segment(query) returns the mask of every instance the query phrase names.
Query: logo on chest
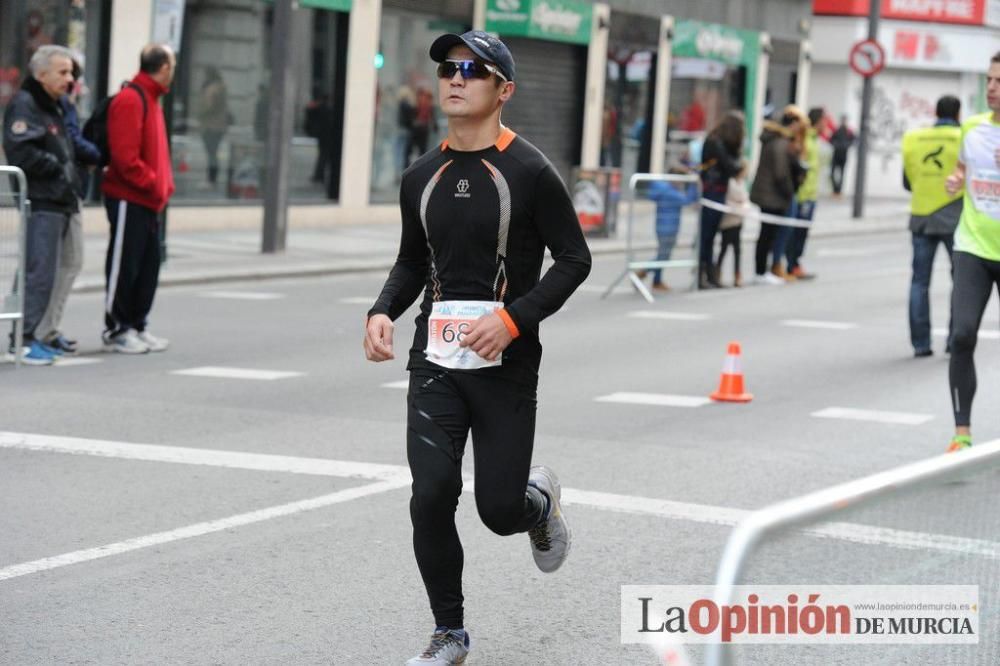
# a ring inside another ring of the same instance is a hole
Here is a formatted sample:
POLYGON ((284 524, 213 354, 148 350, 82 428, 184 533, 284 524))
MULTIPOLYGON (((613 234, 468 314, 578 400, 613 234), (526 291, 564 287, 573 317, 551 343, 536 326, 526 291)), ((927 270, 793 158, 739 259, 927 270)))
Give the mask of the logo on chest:
POLYGON ((469 192, 470 184, 468 179, 461 179, 457 182, 456 191, 454 195, 455 198, 471 198, 471 194, 469 192))

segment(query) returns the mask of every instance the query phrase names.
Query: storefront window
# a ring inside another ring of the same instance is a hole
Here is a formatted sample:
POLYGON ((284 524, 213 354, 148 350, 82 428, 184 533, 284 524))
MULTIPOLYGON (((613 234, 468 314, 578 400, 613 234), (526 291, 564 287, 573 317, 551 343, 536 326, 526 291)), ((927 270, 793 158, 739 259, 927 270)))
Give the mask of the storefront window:
MULTIPOLYGON (((272 10, 271 3, 263 0, 230 0, 224 4, 207 0, 188 0, 185 9, 181 51, 171 107, 172 151, 177 192, 174 201, 206 203, 261 199, 268 173, 266 151, 268 137, 272 10)), ((293 69, 297 74, 288 184, 291 201, 328 201, 338 199, 343 118, 343 75, 345 58, 347 15, 338 12, 300 7, 295 13, 294 39, 290 39, 293 69)))
MULTIPOLYGON (((755 110, 764 100, 754 100, 757 75, 757 61, 760 50, 758 33, 726 26, 681 20, 677 25, 673 47, 671 91, 668 118, 667 166, 698 164, 701 160, 701 148, 704 137, 730 109, 742 110, 748 120, 747 137, 753 137, 757 130, 751 126, 755 110)), ((748 140, 745 145, 749 147, 754 143, 748 140)))
POLYGON ((622 167, 622 176, 626 179, 636 172, 643 138, 646 133, 646 113, 652 89, 652 66, 654 54, 649 50, 635 50, 611 44, 605 88, 605 104, 603 112, 601 162, 602 166, 622 167))
POLYGON ((745 72, 743 68, 731 66, 716 61, 691 58, 674 58, 673 66, 668 120, 668 147, 667 166, 692 165, 701 161, 700 148, 707 133, 718 124, 727 110, 743 108, 745 72))
MULTIPOLYGON (((0 2, 0 118, 28 72, 28 61, 39 46, 50 44, 65 45, 73 51, 83 70, 75 99, 82 123, 88 117, 104 86, 103 73, 106 69, 107 45, 104 41, 101 29, 102 21, 110 3, 105 0, 28 0, 19 2, 0 2)), ((4 156, 0 147, 0 160, 4 156)))
POLYGON ((401 174, 410 163, 442 139, 446 130, 445 121, 440 115, 437 102, 436 64, 429 59, 428 50, 435 37, 447 32, 461 33, 469 29, 472 13, 472 4, 471 0, 458 2, 432 2, 434 14, 405 9, 385 3, 381 19, 380 50, 375 65, 378 69, 378 79, 372 171, 371 203, 396 202, 401 174))

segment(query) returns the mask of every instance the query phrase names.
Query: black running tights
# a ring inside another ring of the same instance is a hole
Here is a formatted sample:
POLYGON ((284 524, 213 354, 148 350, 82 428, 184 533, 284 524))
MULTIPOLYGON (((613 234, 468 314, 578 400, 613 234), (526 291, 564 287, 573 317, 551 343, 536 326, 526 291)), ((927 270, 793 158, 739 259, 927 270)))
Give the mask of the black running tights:
POLYGON ((436 625, 457 628, 464 627, 462 583, 463 551, 455 523, 455 514, 462 488, 461 469, 466 440, 471 429, 474 452, 475 498, 480 518, 491 531, 504 536, 527 531, 539 523, 544 513, 545 497, 527 484, 533 448, 537 386, 515 382, 481 372, 452 372, 445 369, 415 369, 411 371, 408 396, 407 454, 413 480, 410 507, 416 561, 427 590, 436 625))
POLYGON ((976 389, 976 374, 974 362, 974 354, 979 328, 994 285, 1000 286, 1000 262, 989 261, 966 252, 956 251, 953 255, 954 276, 953 280, 952 305, 953 333, 950 341, 951 353, 949 371, 950 386, 956 426, 970 426, 971 407, 976 389))

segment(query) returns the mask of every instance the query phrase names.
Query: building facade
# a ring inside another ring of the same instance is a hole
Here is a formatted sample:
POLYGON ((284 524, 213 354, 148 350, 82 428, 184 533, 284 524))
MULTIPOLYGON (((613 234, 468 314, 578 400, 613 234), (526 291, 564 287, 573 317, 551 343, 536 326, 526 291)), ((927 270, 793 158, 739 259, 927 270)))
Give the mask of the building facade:
MULTIPOLYGON (((984 77, 991 56, 1000 50, 1000 12, 993 11, 1000 3, 983 0, 961 0, 949 3, 921 3, 883 0, 878 39, 886 54, 886 68, 874 77, 865 192, 875 196, 900 196, 906 194, 902 187, 901 137, 908 129, 934 124, 936 100, 943 95, 953 95, 961 99, 963 116, 985 110, 984 77)), ((846 63, 851 46, 868 35, 868 4, 838 0, 814 0, 815 13, 812 49, 812 98, 836 117, 846 116, 855 131, 860 123, 862 78, 851 70, 846 63)), ((849 158, 845 190, 853 191, 856 159, 849 158)))
POLYGON ((517 94, 504 112, 504 122, 543 149, 567 181, 576 165, 614 165, 628 172, 666 167, 671 160, 682 159, 684 142, 706 132, 727 108, 744 108, 755 133, 763 109, 802 97, 801 56, 808 47, 809 5, 796 0, 746 0, 738 2, 606 0, 298 0, 289 34, 274 35, 274 0, 15 0, 0 4, 0 98, 17 86, 31 52, 44 41, 66 43, 81 54, 89 87, 80 109, 86 117, 93 101, 113 91, 136 71, 139 50, 147 41, 172 41, 179 51, 178 72, 171 94, 165 99, 177 186, 174 206, 260 206, 269 171, 270 72, 273 49, 281 48, 294 65, 294 110, 287 186, 293 206, 323 206, 331 218, 365 219, 366 212, 395 203, 400 174, 415 157, 440 141, 446 126, 435 105, 436 79, 426 48, 437 34, 477 27, 497 33, 511 45, 518 65, 517 94))

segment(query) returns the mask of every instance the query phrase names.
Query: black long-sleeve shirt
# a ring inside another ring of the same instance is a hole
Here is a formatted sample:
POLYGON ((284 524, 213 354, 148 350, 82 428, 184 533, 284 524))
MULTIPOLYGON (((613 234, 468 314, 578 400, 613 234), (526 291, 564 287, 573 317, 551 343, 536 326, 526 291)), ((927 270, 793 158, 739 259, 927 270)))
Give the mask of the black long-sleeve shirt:
POLYGON ((382 291, 369 315, 384 314, 395 320, 424 292, 407 369, 436 366, 425 358, 428 318, 434 301, 455 300, 501 301, 521 334, 504 350, 502 365, 471 371, 531 380, 536 379, 541 356, 538 330, 540 321, 557 311, 590 273, 591 258, 570 197, 556 170, 538 149, 506 128, 495 145, 479 151, 454 151, 445 144, 424 155, 403 174, 400 195, 402 229, 399 254, 382 291), (550 249, 554 263, 542 277, 541 268, 545 249, 550 249))

